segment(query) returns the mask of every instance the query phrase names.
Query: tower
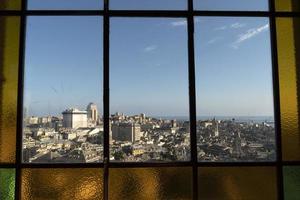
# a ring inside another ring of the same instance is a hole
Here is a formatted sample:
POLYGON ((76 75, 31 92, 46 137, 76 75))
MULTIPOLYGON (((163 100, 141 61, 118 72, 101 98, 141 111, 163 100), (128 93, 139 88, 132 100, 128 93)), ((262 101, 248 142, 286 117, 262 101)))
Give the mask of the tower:
POLYGON ((215 123, 214 126, 215 124, 214 136, 217 137, 219 136, 218 121, 216 119, 214 123, 215 123))
POLYGON ((241 147, 241 139, 240 132, 236 132, 238 133, 235 133, 235 136, 233 146, 234 144, 233 149, 233 155, 238 158, 242 158, 241 157, 243 153, 241 147))
POLYGON ((87 114, 88 120, 90 120, 95 123, 98 121, 98 114, 97 105, 93 103, 89 103, 87 107, 87 114))

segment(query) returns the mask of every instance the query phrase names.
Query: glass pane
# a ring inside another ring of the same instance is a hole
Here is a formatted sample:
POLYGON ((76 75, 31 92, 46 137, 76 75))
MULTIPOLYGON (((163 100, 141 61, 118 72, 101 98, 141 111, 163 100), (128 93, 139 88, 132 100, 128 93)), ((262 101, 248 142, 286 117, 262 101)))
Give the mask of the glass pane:
POLYGON ((111 159, 117 161, 159 161, 190 160, 189 133, 188 82, 187 47, 187 38, 186 21, 183 19, 175 19, 115 18, 111 20, 111 31, 110 64, 111 62, 110 82, 111 96, 110 111, 115 114, 111 115, 111 132, 112 136, 111 145, 111 159))
POLYGON ((270 47, 269 23, 267 18, 246 18, 232 17, 228 18, 210 17, 195 18, 196 24, 195 32, 196 56, 196 78, 197 100, 197 129, 198 161, 266 161, 275 160, 276 155, 273 102, 272 75, 272 69, 270 47))
POLYGON ((276 8, 277 11, 300 11, 300 1, 298 0, 275 0, 276 8))
POLYGON ((279 75, 280 92, 281 122, 282 144, 282 152, 283 160, 300 160, 300 146, 299 117, 298 109, 299 95, 298 95, 300 88, 297 86, 299 77, 300 55, 300 37, 299 39, 300 31, 300 18, 277 18, 277 35, 278 53, 279 75))
POLYGON ((202 167, 198 169, 198 189, 199 199, 204 199, 211 200, 209 199, 220 200, 245 199, 264 199, 273 200, 277 199, 276 167, 202 167))
POLYGON ((223 10, 242 11, 267 11, 268 9, 268 0, 219 0, 194 0, 194 6, 195 10, 223 10))
POLYGON ((103 0, 55 0, 28 0, 28 9, 31 10, 38 10, 36 9, 45 10, 93 10, 102 9, 103 7, 103 0))
POLYGON ((66 169, 23 169, 22 171, 21 200, 41 199, 45 200, 62 199, 85 200, 99 200, 103 199, 103 169, 66 169))
POLYGON ((29 17, 27 25, 25 76, 24 107, 23 152, 23 162, 36 162, 40 163, 55 162, 73 163, 98 162, 102 160, 103 152, 103 126, 101 114, 102 108, 102 29, 102 17, 29 17))
POLYGON ((297 199, 300 197, 300 167, 298 166, 287 166, 283 168, 284 178, 284 195, 286 200, 290 200, 297 199))
POLYGON ((14 196, 15 188, 15 170, 13 169, 0 169, 0 194, 1 200, 14 200, 15 194, 14 196))
POLYGON ((159 200, 173 200, 192 199, 192 172, 191 168, 142 168, 118 169, 114 168, 110 169, 109 188, 109 200, 131 199, 146 200, 152 199, 159 200))
POLYGON ((19 17, 0 17, 0 162, 10 163, 15 162, 16 140, 16 129, 17 107, 18 74, 19 44, 19 29, 20 21, 19 17))
POLYGON ((21 8, 21 0, 1 0, 0 6, 0 10, 20 10, 21 8))
POLYGON ((183 10, 187 9, 187 0, 150 0, 152 1, 144 0, 110 0, 110 9, 117 10, 166 10, 183 10))

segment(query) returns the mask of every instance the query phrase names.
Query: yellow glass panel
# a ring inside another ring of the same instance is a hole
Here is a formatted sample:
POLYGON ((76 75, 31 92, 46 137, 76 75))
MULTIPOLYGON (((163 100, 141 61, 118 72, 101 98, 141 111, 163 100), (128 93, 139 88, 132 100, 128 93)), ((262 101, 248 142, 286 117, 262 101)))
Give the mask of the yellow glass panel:
POLYGON ((183 200, 192 199, 192 172, 191 168, 146 168, 116 169, 114 168, 109 170, 109 199, 112 200, 134 199, 143 200, 183 200))
POLYGON ((252 200, 263 200, 267 199, 270 200, 277 199, 276 182, 276 167, 199 167, 198 170, 198 193, 199 199, 216 200, 239 200, 243 199, 252 200))
POLYGON ((276 10, 279 11, 284 11, 288 12, 289 11, 300 11, 300 1, 298 0, 275 0, 276 10))
POLYGON ((103 199, 103 169, 66 169, 22 169, 22 180, 21 199, 24 200, 68 200, 99 200, 103 199))
POLYGON ((21 8, 21 0, 1 0, 0 3, 0 10, 20 10, 21 8))
POLYGON ((299 74, 298 70, 300 59, 300 44, 299 40, 300 32, 300 20, 295 18, 279 18, 276 20, 277 28, 278 58, 279 70, 280 97, 281 115, 282 146, 282 152, 283 160, 300 160, 300 146, 299 123, 298 100, 297 90, 299 90, 297 87, 297 74, 299 74))
POLYGON ((16 139, 16 127, 17 105, 18 74, 18 63, 19 41, 19 29, 20 21, 19 17, 0 17, 0 162, 8 163, 15 162, 15 155, 16 147, 15 149, 16 139))

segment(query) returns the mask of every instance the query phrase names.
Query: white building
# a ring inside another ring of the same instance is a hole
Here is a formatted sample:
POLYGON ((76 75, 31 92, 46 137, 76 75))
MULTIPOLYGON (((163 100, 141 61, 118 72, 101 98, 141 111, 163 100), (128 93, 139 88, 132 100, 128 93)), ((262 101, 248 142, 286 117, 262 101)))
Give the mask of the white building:
POLYGON ((38 124, 38 117, 35 117, 33 116, 28 118, 28 122, 26 123, 31 124, 38 124))
POLYGON ((77 109, 68 109, 62 113, 63 115, 63 126, 66 128, 71 128, 75 129, 80 128, 87 127, 87 111, 81 111, 77 109))

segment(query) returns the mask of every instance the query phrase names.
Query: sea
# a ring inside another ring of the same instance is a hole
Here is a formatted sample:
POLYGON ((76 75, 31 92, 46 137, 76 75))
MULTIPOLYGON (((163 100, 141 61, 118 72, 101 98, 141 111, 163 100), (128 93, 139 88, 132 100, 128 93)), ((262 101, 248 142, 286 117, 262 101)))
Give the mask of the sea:
MULTIPOLYGON (((270 124, 274 123, 274 117, 272 116, 197 116, 197 120, 210 120, 214 119, 219 120, 230 120, 235 119, 236 122, 246 122, 261 123, 263 122, 272 123, 270 124)), ((189 117, 187 116, 151 116, 154 118, 159 119, 172 120, 176 119, 178 121, 189 121, 189 117)))

